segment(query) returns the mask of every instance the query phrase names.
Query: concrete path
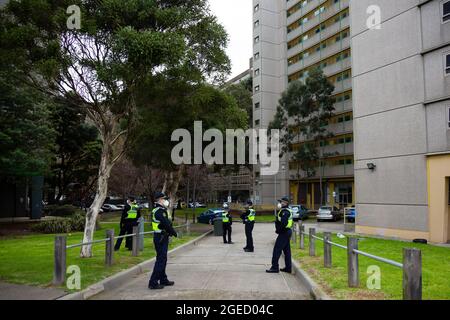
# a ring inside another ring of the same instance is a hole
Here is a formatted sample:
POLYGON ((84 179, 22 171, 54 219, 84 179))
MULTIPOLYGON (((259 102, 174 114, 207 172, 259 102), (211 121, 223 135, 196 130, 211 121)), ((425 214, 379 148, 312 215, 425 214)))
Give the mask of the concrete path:
MULTIPOLYGON (((162 290, 148 290, 148 284, 149 274, 140 275, 133 279, 127 284, 114 290, 105 292, 92 298, 99 300, 127 299, 136 300, 173 299, 187 300, 194 299, 253 299, 262 300, 295 299, 299 300, 310 299, 309 294, 293 275, 283 273, 275 274, 268 274, 264 271, 271 266, 270 264, 275 236, 273 224, 256 224, 253 232, 255 245, 255 253, 245 253, 242 248, 245 244, 245 236, 243 224, 234 223, 232 239, 234 244, 223 244, 222 237, 209 236, 192 249, 176 254, 173 258, 169 258, 167 269, 169 279, 175 281, 175 286, 167 287, 162 290)), ((282 257, 279 265, 284 268, 284 262, 282 257)))
POLYGON ((32 286, 0 282, 0 300, 53 300, 63 296, 67 294, 64 290, 56 288, 47 288, 32 286))

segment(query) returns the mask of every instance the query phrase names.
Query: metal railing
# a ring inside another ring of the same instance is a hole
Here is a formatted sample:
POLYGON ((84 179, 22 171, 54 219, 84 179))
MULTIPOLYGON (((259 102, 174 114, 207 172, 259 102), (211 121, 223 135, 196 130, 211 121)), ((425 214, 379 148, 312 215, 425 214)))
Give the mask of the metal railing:
POLYGON ((332 241, 332 232, 323 232, 323 238, 316 236, 316 228, 309 228, 309 233, 305 233, 305 227, 302 223, 294 224, 293 240, 295 244, 298 231, 299 243, 299 249, 305 250, 305 235, 309 236, 309 256, 316 256, 316 240, 324 242, 324 268, 332 268, 332 246, 347 250, 348 286, 352 288, 359 288, 359 255, 399 268, 403 270, 403 300, 422 300, 422 261, 421 250, 413 248, 403 248, 403 263, 368 253, 358 249, 358 237, 347 236, 347 246, 336 243, 332 241))
MULTIPOLYGON (((67 249, 69 249, 101 243, 105 243, 105 264, 108 268, 113 265, 114 255, 114 240, 132 237, 132 256, 139 256, 139 251, 143 251, 144 247, 144 236, 156 233, 153 231, 144 232, 139 229, 143 230, 144 224, 145 223, 141 222, 138 225, 133 227, 133 233, 120 236, 114 236, 114 229, 110 229, 106 230, 106 238, 95 240, 88 242, 67 245, 67 235, 59 235, 55 236, 54 253, 54 265, 53 284, 57 285, 61 285, 65 282, 66 268, 67 249)), ((189 220, 186 224, 174 227, 174 229, 178 229, 185 228, 186 234, 190 234, 190 224, 189 220)), ((183 235, 182 232, 177 233, 180 239, 183 235)))

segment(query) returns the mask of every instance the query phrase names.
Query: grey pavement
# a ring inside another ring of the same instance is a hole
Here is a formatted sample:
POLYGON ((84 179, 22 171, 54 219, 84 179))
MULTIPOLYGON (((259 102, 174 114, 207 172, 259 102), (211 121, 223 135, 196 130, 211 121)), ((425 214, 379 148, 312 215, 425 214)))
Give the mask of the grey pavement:
MULTIPOLYGON (((245 253, 242 248, 245 244, 244 226, 242 224, 234 223, 232 239, 235 244, 224 244, 221 237, 208 236, 191 249, 176 254, 168 260, 167 271, 169 279, 175 281, 175 286, 167 287, 162 290, 148 290, 149 273, 142 274, 132 279, 125 285, 116 289, 106 291, 92 298, 99 300, 123 300, 127 299, 136 300, 177 299, 182 300, 201 299, 230 299, 237 300, 242 299, 273 300, 282 299, 309 300, 310 296, 307 290, 297 279, 294 275, 282 273, 276 274, 268 274, 264 271, 270 267, 273 245, 276 236, 273 224, 256 224, 253 232, 255 248, 255 253, 245 253)), ((280 258, 280 267, 284 266, 283 258, 280 258)))
POLYGON ((56 288, 47 288, 32 286, 0 282, 0 300, 52 300, 58 298, 67 294, 64 290, 56 288))

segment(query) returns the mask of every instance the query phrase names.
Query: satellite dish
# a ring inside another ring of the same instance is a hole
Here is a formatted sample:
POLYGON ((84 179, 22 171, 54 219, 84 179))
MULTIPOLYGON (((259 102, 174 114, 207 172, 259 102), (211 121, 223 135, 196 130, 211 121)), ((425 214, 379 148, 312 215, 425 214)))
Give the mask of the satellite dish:
POLYGON ((347 237, 345 235, 341 233, 337 233, 337 237, 340 239, 344 239, 347 237))

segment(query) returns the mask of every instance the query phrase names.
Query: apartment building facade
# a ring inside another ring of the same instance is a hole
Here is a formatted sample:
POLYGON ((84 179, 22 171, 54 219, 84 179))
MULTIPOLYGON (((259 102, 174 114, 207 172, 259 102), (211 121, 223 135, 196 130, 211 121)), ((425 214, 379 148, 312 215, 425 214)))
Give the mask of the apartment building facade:
MULTIPOLYGON (((353 153, 353 121, 352 98, 349 0, 253 0, 254 43, 254 97, 254 127, 266 129, 274 117, 281 93, 286 90, 291 81, 304 80, 312 68, 321 67, 328 79, 336 86, 333 95, 335 99, 335 115, 327 125, 327 129, 335 135, 323 144, 323 152, 328 155, 321 171, 318 167, 316 176, 307 178, 304 172, 299 173, 289 155, 284 156, 281 161, 279 174, 274 176, 260 176, 260 168, 255 167, 256 183, 255 187, 257 203, 272 205, 280 196, 289 195, 293 202, 304 204, 313 209, 317 209, 322 204, 329 204, 343 207, 355 204, 353 153)), ((297 146, 306 141, 297 141, 297 146)))
POLYGON ((355 175, 357 198, 357 218, 356 231, 360 233, 381 235, 408 239, 423 238, 436 243, 450 242, 450 193, 449 188, 450 166, 450 0, 376 0, 350 0, 351 14, 351 33, 355 147, 355 175), (375 28, 369 28, 368 19, 379 11, 381 24, 375 28), (375 4, 377 8, 367 9, 375 4))

